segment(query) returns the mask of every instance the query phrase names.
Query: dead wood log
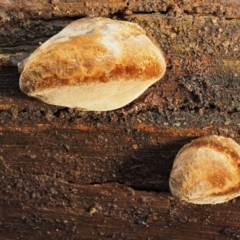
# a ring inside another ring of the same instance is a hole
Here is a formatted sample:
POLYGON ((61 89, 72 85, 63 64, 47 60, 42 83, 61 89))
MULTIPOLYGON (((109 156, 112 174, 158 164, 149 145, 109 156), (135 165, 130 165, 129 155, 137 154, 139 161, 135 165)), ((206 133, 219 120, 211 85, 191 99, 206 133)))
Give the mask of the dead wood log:
POLYGON ((174 157, 183 145, 196 137, 211 134, 216 134, 231 137, 240 144, 240 97, 239 72, 240 24, 239 1, 177 1, 108 1, 63 1, 57 0, 47 1, 0 1, 0 176, 0 239, 102 239, 237 239, 240 233, 239 224, 239 198, 225 204, 210 206, 198 206, 177 201, 169 195, 168 180, 174 157), (74 19, 92 15, 116 18, 136 22, 144 28, 149 36, 154 38, 162 48, 167 62, 167 72, 164 78, 146 91, 139 99, 119 110, 108 112, 88 112, 46 105, 26 96, 19 90, 18 83, 19 75, 15 66, 23 55, 31 53, 39 44, 56 33, 74 19))

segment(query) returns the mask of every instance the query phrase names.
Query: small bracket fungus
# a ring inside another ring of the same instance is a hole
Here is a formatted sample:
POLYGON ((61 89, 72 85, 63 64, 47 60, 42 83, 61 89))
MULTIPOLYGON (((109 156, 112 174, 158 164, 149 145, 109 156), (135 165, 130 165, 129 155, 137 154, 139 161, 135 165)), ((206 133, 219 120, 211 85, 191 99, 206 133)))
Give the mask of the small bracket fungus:
POLYGON ((197 204, 213 204, 226 202, 240 195, 240 147, 234 140, 220 136, 213 135, 201 137, 184 146, 177 155, 174 161, 169 183, 172 194, 179 199, 197 204))
POLYGON ((70 24, 57 34, 41 45, 28 59, 24 64, 20 64, 20 71, 22 70, 20 78, 20 87, 23 92, 44 102, 55 105, 86 110, 102 111, 113 110, 124 106, 134 100, 141 94, 151 85, 157 81, 164 75, 166 67, 165 60, 161 51, 146 35, 144 30, 141 27, 134 23, 97 17, 98 18, 86 18, 75 21, 70 24))

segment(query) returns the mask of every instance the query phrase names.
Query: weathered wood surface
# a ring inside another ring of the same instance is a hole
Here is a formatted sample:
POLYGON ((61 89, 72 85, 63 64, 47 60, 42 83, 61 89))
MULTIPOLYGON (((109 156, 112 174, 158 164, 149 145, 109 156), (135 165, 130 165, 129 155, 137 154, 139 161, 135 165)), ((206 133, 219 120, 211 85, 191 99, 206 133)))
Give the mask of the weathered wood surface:
POLYGON ((162 1, 82 1, 5 1, 1 0, 0 5, 0 52, 0 163, 0 239, 207 239, 239 239, 240 233, 239 199, 220 205, 201 206, 184 203, 173 198, 169 193, 168 180, 174 158, 179 149, 193 138, 209 134, 216 134, 231 137, 240 144, 240 97, 239 70, 240 28, 239 1, 162 1), (138 99, 124 108, 109 112, 83 112, 73 109, 50 106, 27 97, 19 90, 18 83, 19 75, 15 66, 22 53, 27 54, 36 48, 38 44, 57 32, 72 20, 89 15, 104 16, 138 22, 162 47, 167 63, 167 72, 163 79, 150 88, 138 99))
POLYGON ((97 2, 93 0, 85 0, 81 1, 77 0, 43 0, 40 2, 36 0, 1 0, 0 2, 2 22, 8 21, 12 17, 17 17, 23 19, 25 14, 32 18, 51 18, 58 15, 59 17, 68 16, 90 15, 90 14, 106 16, 115 15, 120 13, 128 15, 134 13, 148 13, 159 12, 164 13, 175 12, 179 14, 185 13, 186 14, 207 14, 218 15, 230 19, 235 18, 239 18, 240 14, 238 8, 240 5, 239 1, 235 0, 217 0, 209 2, 205 0, 201 1, 197 0, 168 0, 170 1, 159 0, 155 1, 151 0, 140 0, 138 1, 134 0, 130 1, 120 0, 104 0, 100 2, 97 2), (4 19, 4 15, 10 17, 4 19))
POLYGON ((20 51, 31 51, 36 44, 45 40, 50 36, 56 33, 74 19, 76 19, 87 16, 104 16, 118 18, 137 22, 146 29, 147 33, 154 36, 165 52, 179 53, 188 52, 192 50, 196 52, 203 52, 210 56, 215 54, 239 58, 239 12, 240 2, 235 0, 228 1, 222 0, 212 2, 206 1, 146 1, 108 1, 106 0, 101 3, 94 1, 47 1, 18 1, 2 0, 0 3, 1 28, 0 35, 0 47, 2 52, 16 52, 16 49, 20 51))
MULTIPOLYGON (((1 180, 0 185, 1 192, 0 203, 0 236, 4 239, 86 239, 237 239, 240 234, 238 209, 240 205, 239 199, 223 204, 214 206, 199 206, 177 201, 170 194, 168 188, 168 179, 174 157, 179 149, 193 138, 208 134, 219 134, 232 137, 240 143, 239 126, 233 125, 210 124, 203 127, 192 127, 190 123, 174 126, 166 121, 170 125, 152 123, 134 114, 137 120, 129 116, 124 117, 124 110, 107 113, 84 113, 73 110, 51 107, 25 97, 19 90, 17 86, 18 75, 11 70, 1 83, 1 96, 6 97, 14 103, 12 109, 5 99, 2 103, 0 133, 0 176, 1 180)), ((153 112, 147 111, 146 116, 154 116, 153 112)), ((184 121, 180 119, 175 121, 184 121)))

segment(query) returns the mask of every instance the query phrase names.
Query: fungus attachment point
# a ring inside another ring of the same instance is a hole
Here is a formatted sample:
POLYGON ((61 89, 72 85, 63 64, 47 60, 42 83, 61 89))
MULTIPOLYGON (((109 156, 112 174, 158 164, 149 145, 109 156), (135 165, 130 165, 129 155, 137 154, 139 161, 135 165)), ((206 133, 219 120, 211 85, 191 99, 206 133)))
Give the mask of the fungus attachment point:
POLYGON ((19 68, 22 72, 20 78, 20 87, 22 91, 28 95, 39 99, 44 102, 55 105, 87 110, 102 111, 113 110, 124 106, 134 100, 140 95, 151 85, 157 81, 164 75, 166 68, 165 60, 161 51, 146 35, 144 30, 141 27, 134 23, 103 18, 85 18, 73 22, 56 35, 51 38, 40 46, 27 60, 24 64, 20 64, 19 68))
POLYGON ((169 181, 171 193, 179 199, 197 204, 213 204, 226 202, 240 195, 240 147, 234 140, 220 136, 213 135, 201 137, 184 146, 179 152, 176 157, 173 164, 173 168, 171 172, 169 181))

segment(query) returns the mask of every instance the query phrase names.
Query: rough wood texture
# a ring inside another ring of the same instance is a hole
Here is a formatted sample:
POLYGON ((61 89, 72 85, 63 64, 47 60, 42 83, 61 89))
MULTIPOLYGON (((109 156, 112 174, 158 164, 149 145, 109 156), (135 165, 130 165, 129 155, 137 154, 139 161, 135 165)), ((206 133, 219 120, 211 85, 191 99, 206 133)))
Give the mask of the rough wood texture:
POLYGON ((211 46, 212 53, 217 53, 222 54, 226 52, 234 53, 239 52, 239 10, 240 2, 233 0, 229 1, 221 0, 210 3, 207 1, 151 1, 109 1, 105 0, 101 4, 95 1, 59 1, 51 1, 45 0, 40 3, 37 1, 11 1, 2 0, 0 3, 0 13, 2 25, 0 36, 0 45, 3 51, 14 51, 8 48, 26 44, 26 50, 31 50, 28 45, 38 44, 57 32, 68 23, 74 19, 87 16, 99 16, 116 17, 137 22, 144 26, 147 32, 151 34, 157 35, 160 45, 166 50, 172 49, 182 52, 190 49, 195 50, 206 50, 211 46), (220 48, 221 51, 213 52, 214 48, 220 48), (134 15, 141 16, 135 18, 134 15), (140 13, 144 13, 143 17, 140 13))
POLYGON ((0 19, 1 23, 0 40, 0 179, 0 239, 170 239, 238 239, 240 234, 238 209, 240 205, 239 198, 225 204, 210 206, 197 206, 175 200, 169 193, 168 180, 174 158, 179 149, 193 138, 210 134, 216 134, 231 137, 240 144, 240 97, 239 72, 240 26, 239 1, 172 1, 80 1, 10 1, 0 0, 0 19), (82 112, 77 110, 50 106, 29 98, 20 91, 18 85, 19 75, 15 66, 22 57, 21 53, 28 54, 41 42, 53 35, 74 19, 92 14, 138 22, 161 46, 165 54, 168 69, 164 78, 149 89, 138 99, 124 108, 110 112, 82 112))

